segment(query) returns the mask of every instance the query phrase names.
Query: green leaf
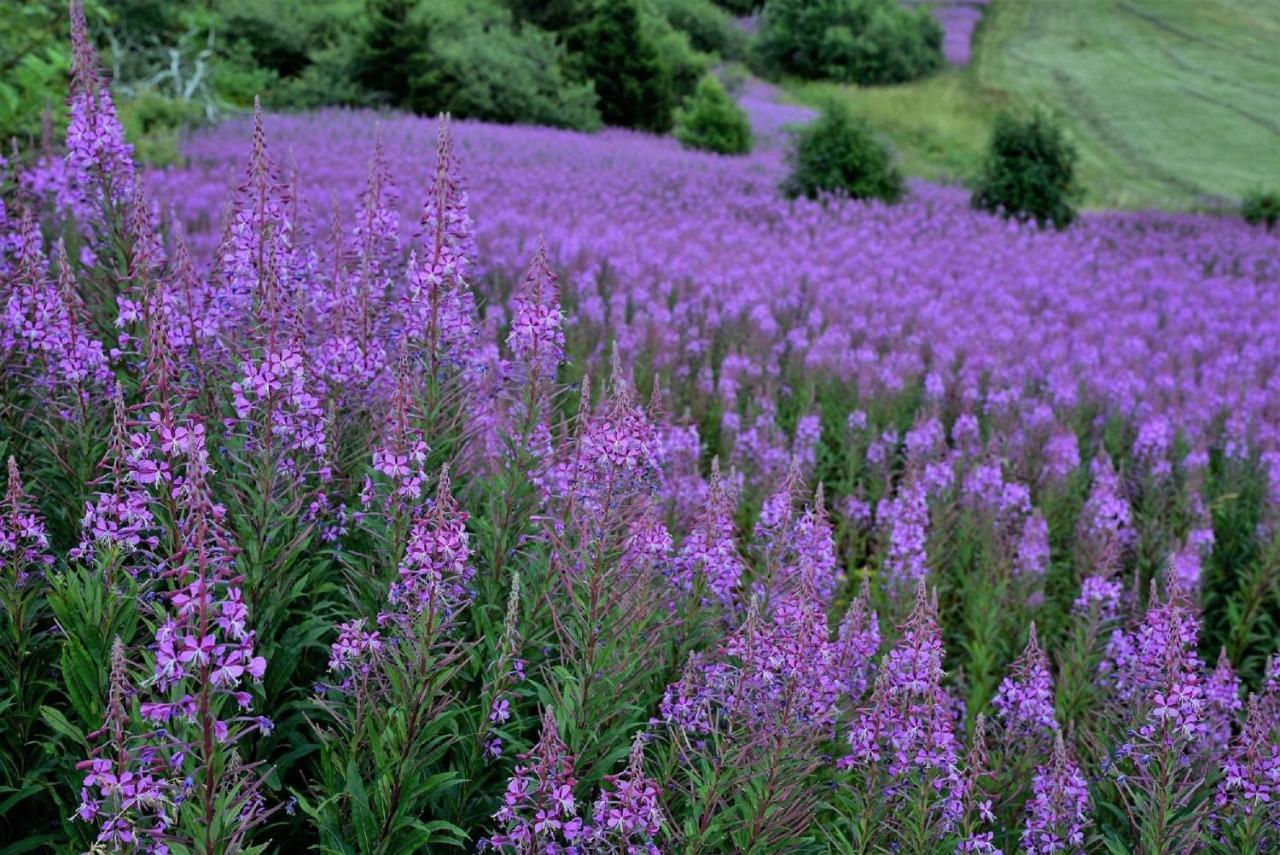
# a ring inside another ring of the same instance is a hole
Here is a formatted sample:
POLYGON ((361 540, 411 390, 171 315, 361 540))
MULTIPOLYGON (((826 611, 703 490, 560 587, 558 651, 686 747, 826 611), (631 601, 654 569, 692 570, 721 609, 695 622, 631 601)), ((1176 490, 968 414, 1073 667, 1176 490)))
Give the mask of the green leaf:
POLYGON ((42 718, 52 730, 72 740, 78 745, 87 748, 89 747, 83 731, 68 721, 62 712, 50 706, 42 706, 40 710, 42 718))

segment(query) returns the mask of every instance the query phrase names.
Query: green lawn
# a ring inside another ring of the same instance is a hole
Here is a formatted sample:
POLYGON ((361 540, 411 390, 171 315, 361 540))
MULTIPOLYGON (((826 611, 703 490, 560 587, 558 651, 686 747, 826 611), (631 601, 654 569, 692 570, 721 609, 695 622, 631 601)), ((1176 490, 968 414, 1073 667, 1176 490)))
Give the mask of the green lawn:
POLYGON ((908 172, 932 178, 971 175, 980 159, 993 115, 1004 105, 1043 104, 1061 116, 1082 154, 1081 173, 1089 206, 1189 208, 1223 205, 1254 186, 1280 186, 1280 0, 994 0, 980 29, 972 67, 906 86, 865 88, 811 84, 790 88, 797 99, 813 103, 832 93, 847 100, 891 137, 908 172))

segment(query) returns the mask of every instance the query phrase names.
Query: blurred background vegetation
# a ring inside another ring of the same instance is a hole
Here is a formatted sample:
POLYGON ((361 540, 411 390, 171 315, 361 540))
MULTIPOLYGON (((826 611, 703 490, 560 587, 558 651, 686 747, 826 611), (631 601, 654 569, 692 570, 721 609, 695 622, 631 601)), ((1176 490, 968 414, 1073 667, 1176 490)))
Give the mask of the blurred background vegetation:
MULTIPOLYGON (((761 28, 758 4, 744 0, 230 0, 86 0, 87 16, 112 80, 124 122, 145 160, 161 163, 175 156, 178 129, 248 108, 257 94, 271 110, 302 110, 325 106, 387 106, 429 115, 447 110, 458 117, 593 130, 607 123, 663 133, 671 128, 675 111, 709 72, 737 68, 725 77, 742 81, 744 65, 762 74, 813 77, 831 72, 843 79, 904 79, 927 73, 940 65, 937 28, 927 16, 901 9, 896 0, 822 0, 816 16, 806 0, 771 0, 765 19, 777 24, 761 28), (900 53, 915 52, 904 72, 900 53)), ((69 62, 65 0, 0 0, 0 133, 28 141, 39 139, 43 122, 60 123, 69 62)))
MULTIPOLYGON (((1063 127, 1078 150, 1085 207, 1215 208, 1280 178, 1280 0, 1071 0, 994 0, 984 8, 970 64, 953 68, 941 60, 938 27, 926 8, 973 0, 704 0, 85 0, 90 25, 110 74, 123 121, 143 160, 159 165, 176 158, 182 129, 248 110, 256 94, 271 111, 305 110, 329 105, 397 108, 427 115, 448 111, 458 117, 593 130, 609 124, 666 133, 683 105, 687 116, 700 81, 714 73, 733 96, 755 76, 779 83, 784 97, 818 107, 840 101, 888 142, 903 173, 934 180, 974 182, 983 167, 997 116, 1042 105, 1063 127)), ((62 122, 69 61, 66 0, 0 0, 0 136, 16 137, 24 150, 62 122)))

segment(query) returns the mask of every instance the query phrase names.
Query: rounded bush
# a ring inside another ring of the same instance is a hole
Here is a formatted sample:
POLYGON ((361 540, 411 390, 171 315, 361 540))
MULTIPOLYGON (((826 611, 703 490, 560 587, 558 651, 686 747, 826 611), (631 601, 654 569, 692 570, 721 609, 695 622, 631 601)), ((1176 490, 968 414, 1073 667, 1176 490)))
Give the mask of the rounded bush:
POLYGON ((894 164, 890 152, 865 121, 856 117, 842 104, 833 101, 824 110, 821 116, 800 133, 790 154, 792 171, 781 188, 788 197, 804 196, 812 199, 824 194, 844 195, 856 199, 876 198, 892 203, 900 199, 906 191, 903 176, 894 164))
POLYGON ((768 0, 764 8, 759 50, 763 64, 774 72, 809 79, 826 78, 869 85, 898 83, 916 79, 935 72, 943 66, 941 26, 927 9, 905 9, 895 0, 768 0))
POLYGON ((1255 190, 1247 194, 1242 201, 1241 214, 1244 220, 1251 225, 1263 225, 1268 232, 1280 221, 1280 192, 1272 191, 1255 190))
POLYGON ((971 201, 974 208, 988 211, 1021 221, 1033 220, 1042 227, 1050 223, 1060 229, 1070 224, 1077 215, 1074 205, 1080 194, 1075 178, 1076 149, 1066 138, 1057 123, 1043 112, 1036 111, 1026 118, 1018 118, 1005 113, 997 117, 990 149, 971 201))
POLYGON ((674 134, 684 147, 731 155, 748 154, 752 146, 752 133, 747 114, 730 96, 715 76, 707 75, 699 83, 695 91, 676 112, 674 134))

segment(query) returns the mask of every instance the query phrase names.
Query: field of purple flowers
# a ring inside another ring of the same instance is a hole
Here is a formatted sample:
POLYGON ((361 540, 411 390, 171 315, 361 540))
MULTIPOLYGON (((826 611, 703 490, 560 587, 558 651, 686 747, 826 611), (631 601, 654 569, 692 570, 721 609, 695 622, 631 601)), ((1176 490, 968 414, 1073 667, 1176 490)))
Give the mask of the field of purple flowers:
POLYGON ((521 853, 1264 853, 1280 848, 1280 259, 1275 236, 1233 221, 1171 214, 1088 214, 1066 232, 1043 232, 970 211, 962 191, 918 184, 900 206, 781 199, 785 163, 775 149, 740 160, 681 151, 673 141, 612 131, 593 135, 336 111, 227 124, 189 139, 184 166, 146 174, 136 166, 78 19, 70 124, 64 144, 9 160, 0 219, 0 452, 8 462, 0 526, 0 852, 399 853, 477 849, 521 853))

